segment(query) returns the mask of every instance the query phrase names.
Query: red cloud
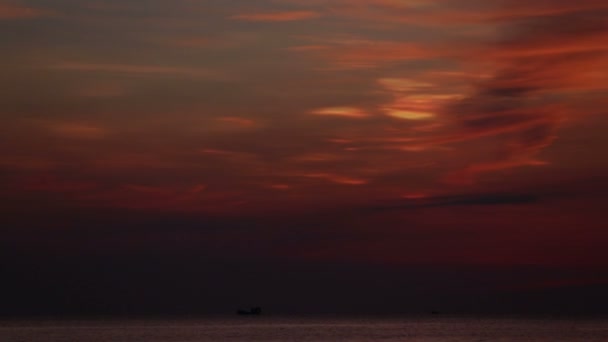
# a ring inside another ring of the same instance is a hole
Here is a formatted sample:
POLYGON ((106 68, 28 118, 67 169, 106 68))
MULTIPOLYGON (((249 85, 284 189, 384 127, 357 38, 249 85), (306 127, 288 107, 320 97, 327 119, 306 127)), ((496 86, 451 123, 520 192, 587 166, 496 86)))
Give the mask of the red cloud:
POLYGON ((253 13, 236 15, 229 18, 233 19, 247 21, 272 22, 299 21, 302 20, 307 20, 317 18, 321 16, 319 13, 312 11, 288 11, 284 12, 255 13, 253 13))
POLYGON ((4 4, 0 3, 0 19, 25 19, 36 18, 44 16, 50 15, 50 12, 45 10, 24 6, 13 4, 4 4))
POLYGON ((482 24, 493 24, 499 22, 509 22, 529 18, 547 17, 581 12, 608 9, 608 3, 601 0, 584 0, 580 1, 558 0, 545 0, 532 2, 528 1, 496 1, 488 0, 487 5, 473 10, 466 7, 466 2, 448 0, 418 1, 411 4, 384 0, 370 0, 358 2, 335 1, 331 12, 335 15, 347 17, 353 17, 368 21, 397 24, 396 23, 424 26, 432 26, 447 27, 457 25, 482 24))
POLYGON ((340 69, 363 68, 376 67, 381 65, 399 62, 415 60, 423 60, 447 56, 445 49, 441 49, 418 43, 391 41, 359 40, 339 39, 327 41, 325 45, 313 45, 291 48, 289 50, 294 51, 315 54, 325 59, 329 60, 332 65, 340 69))

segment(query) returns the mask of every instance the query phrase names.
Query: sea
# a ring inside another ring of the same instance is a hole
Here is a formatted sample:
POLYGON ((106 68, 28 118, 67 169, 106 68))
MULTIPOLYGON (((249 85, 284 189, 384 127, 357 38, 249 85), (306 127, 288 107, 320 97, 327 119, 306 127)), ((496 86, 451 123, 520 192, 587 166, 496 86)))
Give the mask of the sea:
POLYGON ((8 320, 0 321, 0 342, 99 342, 103 341, 156 342, 247 341, 316 341, 320 342, 359 341, 468 342, 513 341, 539 342, 558 341, 603 342, 608 341, 608 318, 584 318, 504 316, 500 317, 450 316, 443 315, 378 317, 296 316, 239 316, 235 315, 176 319, 66 319, 8 320))

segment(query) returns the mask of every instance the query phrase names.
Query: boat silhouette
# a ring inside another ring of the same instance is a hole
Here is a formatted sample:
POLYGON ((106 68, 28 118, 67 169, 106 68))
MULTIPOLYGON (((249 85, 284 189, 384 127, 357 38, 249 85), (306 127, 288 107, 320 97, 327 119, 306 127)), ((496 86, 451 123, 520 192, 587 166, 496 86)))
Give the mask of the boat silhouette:
POLYGON ((245 310, 241 309, 237 310, 237 314, 240 315, 260 315, 262 311, 260 307, 253 307, 249 310, 245 310))

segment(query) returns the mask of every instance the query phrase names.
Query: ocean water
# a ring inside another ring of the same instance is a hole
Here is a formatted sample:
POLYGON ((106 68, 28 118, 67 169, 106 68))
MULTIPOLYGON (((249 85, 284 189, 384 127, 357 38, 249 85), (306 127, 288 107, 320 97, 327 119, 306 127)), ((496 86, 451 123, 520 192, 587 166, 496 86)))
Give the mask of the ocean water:
POLYGON ((90 342, 113 341, 180 342, 209 341, 316 341, 320 342, 347 341, 404 341, 431 342, 448 341, 452 342, 513 341, 579 341, 583 342, 608 341, 608 319, 592 318, 583 319, 504 317, 499 318, 481 317, 460 317, 436 315, 423 317, 359 318, 317 317, 274 317, 270 316, 248 317, 213 317, 196 319, 164 320, 159 319, 139 320, 68 320, 6 321, 0 322, 0 342, 90 342))

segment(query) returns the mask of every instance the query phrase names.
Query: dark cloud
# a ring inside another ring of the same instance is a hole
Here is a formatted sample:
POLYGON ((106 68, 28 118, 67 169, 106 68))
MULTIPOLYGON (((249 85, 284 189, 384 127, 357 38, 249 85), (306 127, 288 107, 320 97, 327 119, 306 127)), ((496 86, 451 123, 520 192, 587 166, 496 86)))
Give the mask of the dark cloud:
POLYGON ((393 210, 414 209, 428 207, 440 207, 482 205, 523 205, 536 203, 540 201, 540 197, 534 194, 502 193, 493 193, 489 194, 461 195, 442 196, 408 200, 400 200, 372 207, 372 210, 393 210))

